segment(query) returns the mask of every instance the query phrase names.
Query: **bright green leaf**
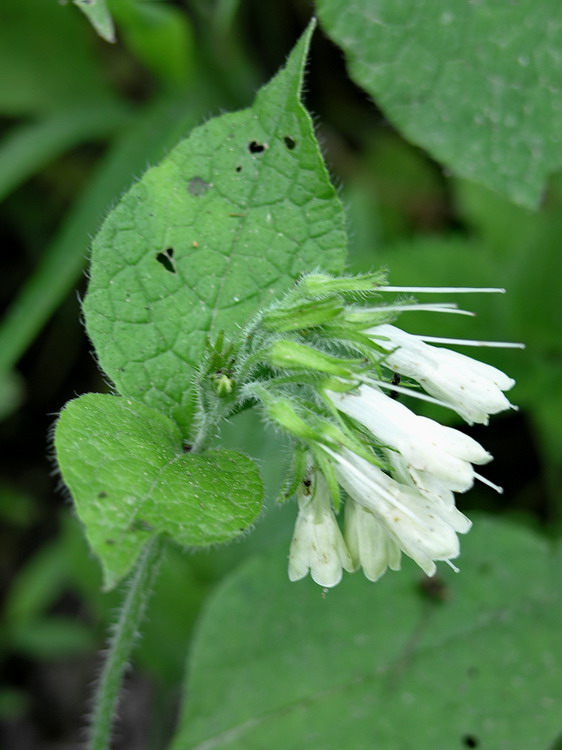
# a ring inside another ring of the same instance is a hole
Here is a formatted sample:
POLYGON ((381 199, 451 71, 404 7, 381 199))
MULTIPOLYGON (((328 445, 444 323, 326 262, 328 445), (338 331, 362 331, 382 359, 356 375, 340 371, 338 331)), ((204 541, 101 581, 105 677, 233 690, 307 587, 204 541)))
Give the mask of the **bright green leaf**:
POLYGON ((233 451, 210 451, 203 454, 185 454, 180 433, 176 425, 164 415, 139 402, 108 395, 88 394, 68 403, 62 412, 55 431, 55 445, 63 479, 71 492, 91 546, 103 563, 106 587, 110 588, 128 573, 147 540, 156 534, 166 534, 182 545, 203 546, 232 539, 248 527, 260 510, 263 492, 258 470, 251 460, 233 451))
POLYGON ((346 246, 343 211, 324 167, 310 119, 299 101, 304 63, 312 27, 292 52, 286 67, 259 93, 252 108, 209 121, 176 147, 159 166, 149 170, 112 211, 94 242, 89 288, 84 307, 87 327, 102 367, 123 395, 135 397, 171 416, 187 435, 193 409, 192 380, 209 338, 222 329, 235 336, 257 309, 282 293, 303 272, 320 266, 330 271, 341 270, 346 246))
POLYGON ((112 17, 107 7, 106 0, 73 0, 73 4, 77 6, 86 16, 98 34, 105 40, 111 43, 115 42, 115 31, 112 17))
POLYGON ((250 560, 226 580, 207 607, 194 645, 186 694, 187 706, 172 750, 321 748, 327 750, 381 748, 452 749, 472 746, 514 750, 549 747, 560 731, 561 684, 559 666, 562 607, 559 557, 540 538, 520 528, 481 518, 464 541, 459 575, 442 565, 437 579, 428 579, 412 564, 372 585, 358 573, 325 595, 310 579, 294 585, 287 580, 285 547, 250 560))
POLYGON ((560 96, 562 61, 558 52, 562 43, 562 16, 558 3, 526 1, 501 3, 466 2, 451 4, 414 0, 316 0, 318 14, 325 30, 346 52, 350 76, 364 88, 408 139, 424 148, 455 173, 482 183, 524 206, 537 207, 548 175, 562 166, 562 106, 560 96))

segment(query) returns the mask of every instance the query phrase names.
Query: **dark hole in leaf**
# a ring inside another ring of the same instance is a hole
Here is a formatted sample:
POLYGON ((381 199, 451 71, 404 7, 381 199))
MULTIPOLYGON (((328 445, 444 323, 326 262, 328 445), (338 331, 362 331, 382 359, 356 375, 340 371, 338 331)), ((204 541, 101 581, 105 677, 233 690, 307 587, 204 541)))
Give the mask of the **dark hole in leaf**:
POLYGON ((479 746, 479 741, 474 735, 466 734, 462 739, 463 745, 466 747, 471 748, 475 748, 479 746))
POLYGON ((248 148, 249 152, 254 154, 263 152, 265 149, 265 145, 262 144, 256 141, 252 141, 248 144, 248 148))
POLYGON ((183 451, 187 453, 191 452, 193 447, 191 444, 187 443, 183 445, 183 451))
POLYGON ((237 166, 235 169, 236 172, 240 172, 242 171, 242 167, 241 166, 237 166))
POLYGON ((296 147, 296 142, 292 137, 288 136, 284 136, 283 140, 287 149, 292 150, 296 147))
POLYGON ((195 196, 200 196, 204 194, 208 191, 211 186, 211 184, 207 182, 200 177, 193 177, 188 183, 188 192, 195 196))
POLYGON ((176 273, 175 266, 173 260, 173 256, 174 252, 172 248, 168 248, 166 251, 158 253, 156 256, 156 260, 168 271, 172 273, 176 273))

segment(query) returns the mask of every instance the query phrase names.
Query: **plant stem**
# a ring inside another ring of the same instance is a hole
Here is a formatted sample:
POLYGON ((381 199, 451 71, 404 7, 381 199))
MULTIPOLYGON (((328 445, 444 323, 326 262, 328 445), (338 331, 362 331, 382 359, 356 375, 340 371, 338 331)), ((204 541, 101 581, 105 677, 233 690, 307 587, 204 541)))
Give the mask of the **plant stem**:
POLYGON ((110 746, 111 732, 119 698, 120 690, 126 668, 139 633, 139 629, 157 572, 164 545, 163 537, 156 537, 149 541, 142 552, 130 581, 129 585, 110 644, 109 649, 95 694, 94 709, 89 730, 88 750, 108 750, 110 746))

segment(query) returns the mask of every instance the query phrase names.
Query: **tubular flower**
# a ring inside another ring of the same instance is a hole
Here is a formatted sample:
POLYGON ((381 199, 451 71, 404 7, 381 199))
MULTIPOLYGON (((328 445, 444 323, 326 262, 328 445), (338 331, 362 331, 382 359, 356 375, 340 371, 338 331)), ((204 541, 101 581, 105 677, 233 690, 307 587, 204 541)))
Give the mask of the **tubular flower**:
POLYGON ((354 391, 345 393, 327 392, 328 396, 338 409, 362 424, 383 443, 401 454, 409 469, 428 472, 440 480, 447 489, 463 492, 473 486, 474 472, 471 463, 484 464, 493 458, 478 442, 457 430, 439 424, 433 420, 419 416, 402 404, 388 397, 378 387, 363 384, 354 391))
POLYGON ((366 578, 371 581, 376 582, 385 573, 387 568, 399 571, 401 554, 400 548, 387 532, 384 526, 371 511, 350 498, 345 504, 345 514, 344 537, 355 568, 361 567, 366 578))
POLYGON ((309 572, 314 581, 323 587, 333 587, 341 581, 343 569, 351 572, 354 568, 352 560, 344 541, 331 505, 330 495, 323 476, 318 472, 312 472, 311 478, 302 483, 297 494, 298 500, 298 513, 289 554, 289 580, 295 581, 305 577, 309 572))
POLYGON ((401 551, 410 557, 431 577, 436 571, 435 560, 449 561, 459 555, 459 545, 457 534, 465 532, 470 523, 454 506, 450 507, 445 503, 437 503, 415 488, 397 482, 378 468, 343 448, 341 453, 331 453, 334 460, 338 481, 354 501, 371 512, 389 537, 401 551))
POLYGON ((393 325, 383 324, 367 330, 368 335, 375 339, 380 346, 390 352, 383 362, 391 369, 414 379, 429 393, 447 404, 470 424, 477 423, 488 424, 488 416, 513 407, 503 393, 513 387, 516 382, 498 369, 452 350, 432 346, 424 342, 421 338, 405 332, 393 325))
POLYGON ((505 394, 516 382, 496 368, 447 348, 451 345, 523 349, 522 343, 443 338, 409 334, 389 322, 410 311, 442 314, 473 315, 451 302, 419 303, 410 296, 380 304, 381 294, 442 293, 504 293, 501 288, 443 288, 387 286, 384 272, 336 277, 318 271, 301 278, 291 291, 252 321, 245 333, 240 361, 233 370, 242 399, 258 400, 270 421, 290 435, 297 447, 283 499, 297 488, 298 512, 289 558, 289 578, 296 581, 309 573, 322 586, 335 586, 344 572, 361 568, 368 579, 376 582, 388 569, 399 570, 402 552, 413 559, 429 577, 435 573, 437 560, 451 563, 459 554, 459 534, 468 532, 472 522, 456 508, 454 492, 466 492, 477 479, 501 492, 500 488, 475 471, 475 466, 487 463, 493 458, 477 441, 460 431, 419 415, 392 397, 401 393, 455 410, 466 422, 487 424, 489 416, 513 407, 505 394), (332 504, 338 508, 340 486, 346 495, 342 536, 332 504), (392 373, 403 375, 421 385, 420 389, 401 386, 392 373))

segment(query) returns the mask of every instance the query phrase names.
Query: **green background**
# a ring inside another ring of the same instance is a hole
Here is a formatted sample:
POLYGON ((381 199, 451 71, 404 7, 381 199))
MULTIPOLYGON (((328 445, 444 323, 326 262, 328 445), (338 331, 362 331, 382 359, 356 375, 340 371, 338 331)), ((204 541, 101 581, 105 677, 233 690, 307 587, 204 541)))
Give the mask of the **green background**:
MULTIPOLYGON (((562 427, 560 235, 562 230, 560 115, 562 68, 558 54, 562 13, 555 2, 504 7, 497 3, 468 4, 451 19, 435 13, 433 3, 318 1, 315 7, 320 23, 312 42, 304 92, 326 163, 347 214, 350 271, 389 265, 392 283, 506 286, 507 296, 462 298, 477 317, 409 315, 402 318, 405 329, 426 334, 524 341, 526 351, 485 350, 481 356, 518 379, 509 398, 521 408, 468 431, 496 456, 486 475, 505 488, 502 497, 478 487, 457 501, 476 526, 464 541, 460 575, 440 571, 439 586, 427 592, 413 566, 374 585, 350 576, 325 600, 310 582, 288 585, 284 568, 296 509, 272 504, 289 450, 250 413, 241 414, 225 426, 217 444, 258 458, 269 500, 253 531, 234 544, 188 554, 171 546, 164 560, 121 713, 119 748, 160 750, 172 736, 188 652, 188 691, 197 689, 197 699, 185 707, 188 724, 173 750, 186 750, 272 710, 277 718, 255 730, 254 745, 329 747, 333 737, 355 750, 377 746, 448 750, 457 747, 555 748, 560 733, 560 603, 550 542, 559 535, 561 519, 562 427), (356 24, 367 5, 382 24, 356 24), (494 76, 514 86, 504 98, 493 87, 494 76), (481 616, 491 618, 493 626, 473 629, 481 616), (314 704, 319 685, 332 697, 314 704), (341 693, 329 694, 334 674, 341 693), (374 669, 354 669, 368 660, 374 669), (440 83, 429 75, 444 70, 440 83)), ((191 129, 218 115, 251 107, 257 90, 276 74, 310 19, 311 5, 297 1, 232 0, 138 3, 128 0, 109 2, 118 33, 114 46, 99 38, 78 7, 51 2, 9 0, 0 25, 0 209, 1 222, 0 422, 0 573, 4 590, 0 627, 0 739, 13 748, 26 739, 37 749, 78 742, 92 678, 121 591, 101 594, 102 578, 58 475, 53 473, 52 424, 65 403, 81 393, 112 391, 99 371, 80 318, 89 248, 110 208, 191 129)))

